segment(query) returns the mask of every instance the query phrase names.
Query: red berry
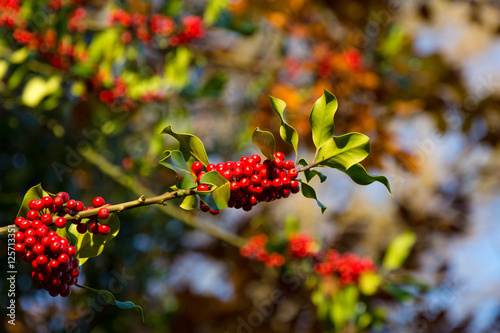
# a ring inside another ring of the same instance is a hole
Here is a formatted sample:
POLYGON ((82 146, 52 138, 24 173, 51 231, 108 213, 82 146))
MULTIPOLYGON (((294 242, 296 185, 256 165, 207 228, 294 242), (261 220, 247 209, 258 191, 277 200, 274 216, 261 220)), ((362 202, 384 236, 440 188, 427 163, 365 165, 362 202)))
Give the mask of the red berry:
POLYGON ((281 178, 274 178, 272 182, 272 186, 276 189, 280 189, 283 185, 281 178))
POLYGON ((55 226, 58 228, 64 228, 66 225, 67 221, 64 217, 61 217, 57 218, 54 222, 55 226))
POLYGON ((291 190, 288 188, 282 188, 280 191, 281 196, 284 198, 286 198, 290 196, 291 190))
POLYGON ((62 207, 64 203, 64 199, 61 197, 55 197, 53 200, 54 207, 55 206, 59 208, 62 207))
POLYGON ((235 167, 235 163, 231 161, 229 161, 225 163, 225 166, 226 170, 233 170, 235 167))
POLYGON ((257 174, 255 174, 251 176, 250 180, 253 185, 260 185, 261 181, 261 177, 257 174))
POLYGON ((253 206, 257 205, 258 201, 258 200, 255 195, 250 195, 249 199, 249 203, 253 206))
POLYGON ((45 225, 41 225, 36 231, 36 237, 37 235, 38 239, 42 239, 46 236, 48 235, 49 230, 47 226, 45 225))
POLYGON ((38 255, 36 259, 36 263, 41 266, 43 266, 47 265, 48 261, 47 257, 44 255, 38 255))
POLYGON ((57 260, 53 259, 52 258, 48 264, 51 268, 52 269, 54 270, 59 268, 59 262, 57 260))
POLYGON ((76 210, 76 211, 80 211, 84 210, 84 206, 82 202, 81 201, 77 201, 76 210))
POLYGON ((200 191, 209 191, 210 189, 208 185, 206 184, 200 184, 199 186, 198 184, 197 190, 200 191))
POLYGON ((208 164, 207 167, 207 172, 208 172, 212 171, 216 169, 216 166, 213 164, 208 164))
POLYGON ((244 172, 243 168, 239 167, 235 167, 233 171, 233 176, 237 178, 238 179, 242 177, 244 172))
POLYGON ((50 247, 50 246, 52 242, 52 241, 51 237, 46 236, 42 238, 40 244, 41 244, 45 247, 50 247))
POLYGON ((249 212, 247 211, 251 211, 252 207, 253 206, 249 203, 247 203, 242 206, 243 210, 249 212))
POLYGON ((45 253, 45 248, 44 246, 40 244, 35 244, 37 245, 34 245, 32 250, 35 254, 40 255, 41 255, 45 253))
POLYGON ((44 201, 40 199, 41 200, 36 200, 33 205, 33 209, 37 211, 42 211, 45 207, 44 201))
POLYGON ((261 161, 261 157, 259 155, 255 154, 250 157, 256 162, 254 163, 260 163, 261 161))
POLYGON ((20 227, 20 224, 24 221, 25 221, 24 217, 19 217, 15 219, 15 225, 18 227, 20 227))
POLYGON ((231 191, 233 191, 234 192, 239 190, 240 189, 240 185, 238 181, 234 181, 230 183, 230 187, 231 191))
POLYGON ((21 231, 16 231, 14 235, 14 239, 16 243, 19 243, 23 241, 25 237, 25 234, 21 231))
POLYGON ((28 205, 29 208, 31 209, 35 209, 35 205, 36 199, 34 199, 30 201, 28 205))
POLYGON ((277 152, 273 154, 273 156, 274 158, 278 158, 282 160, 282 162, 285 158, 285 154, 281 152, 277 152))
POLYGON ((36 230, 37 229, 44 224, 39 220, 34 220, 33 222, 32 220, 31 227, 36 230))
POLYGON ((49 196, 44 196, 42 200, 43 200, 45 207, 46 208, 50 208, 53 204, 53 198, 49 196))
POLYGON ((36 238, 32 236, 27 236, 24 241, 25 246, 29 248, 32 248, 35 244, 36 246, 36 238))
POLYGON ((92 202, 93 207, 97 208, 103 206, 105 204, 105 200, 101 197, 95 197, 92 202))
POLYGON ((68 246, 67 250, 67 254, 71 257, 73 257, 76 253, 76 248, 73 246, 68 246))
POLYGON ((84 223, 79 223, 76 228, 78 232, 78 233, 82 234, 85 234, 87 231, 87 225, 84 223))
POLYGON ((96 222, 95 222, 90 225, 89 230, 92 234, 98 234, 99 232, 99 224, 96 222))
POLYGON ((59 264, 68 263, 69 263, 70 260, 68 255, 65 253, 63 253, 59 255, 57 261, 58 259, 59 264))
POLYGON ((110 212, 108 208, 104 207, 102 208, 98 211, 98 216, 99 218, 104 220, 108 218, 110 214, 110 212))
POLYGON ((36 237, 36 231, 32 228, 27 229, 25 232, 24 231, 26 237, 30 236, 35 237, 36 237))
POLYGON ((279 169, 283 168, 283 162, 280 158, 276 158, 272 160, 272 165, 277 168, 279 169))
POLYGON ((199 173, 197 177, 199 182, 201 182, 201 177, 202 179, 203 175, 207 174, 205 173, 207 172, 203 171, 199 173))
POLYGON ((281 178, 283 187, 287 187, 290 186, 291 182, 290 178, 286 177, 282 177, 284 178, 281 178))
POLYGON ((206 203, 200 202, 200 210, 204 212, 208 212, 209 210, 209 209, 208 205, 204 204, 206 203))
POLYGON ((41 222, 46 225, 50 225, 52 222, 52 215, 50 214, 43 214, 41 218, 41 222))
POLYGON ((65 192, 60 192, 56 194, 56 197, 61 197, 63 199, 64 203, 67 202, 68 202, 69 198, 69 194, 65 192))
POLYGON ((99 234, 104 235, 104 236, 109 234, 110 232, 110 227, 108 225, 102 224, 98 227, 99 234))
POLYGON ((57 253, 56 254, 61 252, 61 246, 62 246, 60 241, 53 241, 50 245, 50 249, 53 253, 57 253))
POLYGON ((243 169, 245 165, 246 164, 240 161, 236 161, 234 164, 234 168, 241 168, 243 169))
POLYGON ((247 156, 243 156, 240 160, 242 163, 247 164, 249 157, 247 156))
POLYGON ((213 210, 209 208, 209 210, 210 214, 215 215, 219 214, 220 211, 218 210, 213 210))
POLYGON ((222 175, 223 175, 223 177, 229 181, 232 180, 233 176, 233 171, 229 170, 225 170, 227 171, 224 171, 222 175))
POLYGON ((197 175, 202 171, 203 171, 204 167, 203 163, 199 161, 197 161, 193 163, 191 168, 193 172, 197 175))
POLYGON ((242 178, 239 182, 240 188, 245 188, 249 186, 250 184, 250 180, 247 178, 242 178))
POLYGON ((261 184, 262 188, 267 190, 271 189, 272 185, 272 181, 268 179, 263 179, 261 182, 261 184))
POLYGON ((32 210, 28 211, 28 212, 26 216, 28 220, 34 220, 38 218, 38 212, 35 210, 32 210))
POLYGON ((25 245, 22 243, 18 243, 14 245, 14 250, 19 254, 25 251, 25 245))
POLYGON ((66 207, 71 210, 75 210, 75 209, 77 206, 77 201, 73 199, 72 199, 68 201, 66 207))
POLYGON ((288 170, 288 177, 292 180, 296 179, 298 175, 298 172, 296 168, 291 168, 293 169, 288 170))
POLYGON ((243 175, 246 177, 250 177, 252 176, 254 172, 252 167, 248 166, 245 166, 243 169, 243 175))
POLYGON ((66 297, 70 295, 71 294, 71 290, 68 286, 65 290, 64 288, 60 293, 61 298, 62 297, 66 297))
POLYGON ((294 168, 294 162, 290 160, 288 160, 283 162, 283 168, 287 170, 288 170, 292 168, 294 168))
POLYGON ((263 188, 260 186, 254 186, 253 190, 253 194, 257 196, 261 195, 263 192, 263 188))

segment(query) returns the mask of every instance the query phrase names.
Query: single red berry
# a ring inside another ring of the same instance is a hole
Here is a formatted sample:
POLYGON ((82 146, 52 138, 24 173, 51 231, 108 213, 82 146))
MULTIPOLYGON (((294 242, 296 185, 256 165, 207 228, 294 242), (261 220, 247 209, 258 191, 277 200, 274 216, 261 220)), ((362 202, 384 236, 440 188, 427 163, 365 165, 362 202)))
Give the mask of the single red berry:
POLYGON ((244 211, 251 211, 252 207, 253 206, 249 203, 244 203, 242 207, 244 211))
POLYGON ((14 239, 16 243, 19 243, 23 241, 25 237, 25 234, 21 231, 16 231, 14 235, 14 239))
POLYGON ((247 164, 249 157, 247 156, 243 156, 240 160, 243 164, 247 164))
POLYGON ((233 171, 231 170, 228 170, 224 171, 222 175, 223 175, 223 177, 229 181, 232 180, 233 176, 233 171))
POLYGON ((19 224, 18 226, 21 231, 25 231, 29 229, 30 227, 31 229, 31 222, 28 220, 22 220, 19 224))
POLYGON ((203 171, 204 167, 203 163, 199 161, 197 161, 193 163, 191 167, 192 171, 197 175, 202 171, 203 171))
POLYGON ((286 198, 290 196, 291 192, 292 191, 288 188, 282 188, 280 191, 281 197, 286 198))
POLYGON ((35 200, 34 204, 33 205, 33 209, 37 211, 42 211, 45 207, 44 201, 40 199, 39 200, 35 200))
POLYGON ((231 161, 227 161, 225 164, 226 171, 227 170, 233 170, 235 167, 235 163, 231 161))
POLYGON ((44 196, 42 200, 43 200, 45 207, 46 208, 50 208, 53 204, 53 198, 49 196, 44 196))
POLYGON ((236 161, 234 164, 234 168, 240 168, 244 169, 243 168, 245 165, 246 164, 240 161, 236 161))
POLYGON ((208 212, 209 210, 209 209, 208 205, 204 204, 206 203, 200 202, 200 210, 204 212, 208 212))
POLYGON ((45 247, 50 247, 50 246, 52 242, 52 241, 51 237, 46 236, 42 238, 40 244, 41 244, 45 247))
POLYGON ((69 245, 69 241, 65 238, 58 236, 57 235, 57 239, 61 244, 61 246, 67 246, 69 245))
POLYGON ((101 208, 98 212, 98 217, 103 220, 107 219, 109 217, 110 213, 109 209, 105 207, 101 208))
POLYGON ((48 261, 47 257, 44 255, 38 255, 36 259, 36 263, 41 266, 43 266, 47 265, 48 261))
POLYGON ((259 155, 255 154, 250 157, 256 162, 254 163, 260 163, 261 161, 261 157, 259 155))
POLYGON ((49 230, 47 226, 45 225, 41 225, 36 231, 36 237, 37 235, 38 239, 41 239, 48 235, 49 230))
POLYGON ((67 221, 64 217, 61 217, 57 218, 54 222, 55 226, 58 228, 64 228, 66 225, 67 221))
POLYGON ((287 187, 290 186, 291 182, 290 178, 286 177, 282 177, 284 178, 281 178, 283 187, 287 187))
POLYGON ((262 179, 261 179, 260 175, 256 174, 255 174, 251 176, 250 180, 253 185, 260 185, 262 179))
POLYGON ((85 234, 87 231, 87 225, 84 223, 79 223, 76 228, 78 232, 78 233, 82 234, 85 234))
POLYGON ((29 210, 26 216, 28 220, 34 220, 38 218, 38 211, 34 210, 30 210, 30 212, 29 210))
POLYGON ((280 158, 276 158, 272 160, 272 165, 277 168, 279 169, 283 168, 283 162, 280 158))
POLYGON ((253 166, 257 163, 254 159, 250 157, 246 162, 247 166, 249 166, 253 168, 253 166))
POLYGON ((287 160, 283 162, 283 168, 287 170, 289 170, 295 166, 293 161, 289 160, 287 160))
POLYGON ((15 219, 15 224, 18 228, 22 222, 25 221, 24 217, 19 217, 15 219))
POLYGON ((50 214, 43 214, 41 218, 41 222, 46 225, 50 225, 52 222, 52 215, 50 214))
POLYGON ((25 238, 24 243, 26 247, 31 248, 35 245, 36 245, 37 241, 36 243, 36 238, 32 236, 28 236, 26 237, 25 238))
POLYGON ((70 260, 68 255, 65 253, 63 253, 59 255, 57 261, 58 259, 59 264, 69 263, 70 260))
POLYGON ((238 179, 242 177, 244 173, 244 171, 242 167, 235 167, 233 171, 233 176, 237 178, 238 179))
POLYGON ((249 203, 253 206, 257 205, 258 201, 258 200, 255 195, 250 195, 249 198, 249 203))
POLYGON ((48 266, 50 266, 52 270, 58 269, 59 267, 59 262, 57 260, 53 259, 51 259, 48 264, 48 266))
POLYGON ((44 246, 40 244, 35 244, 37 245, 34 245, 32 250, 35 254, 40 255, 41 255, 45 253, 45 248, 44 246))
POLYGON ((53 201, 54 206, 58 207, 58 208, 62 207, 64 203, 64 199, 61 197, 55 197, 53 201))
POLYGON ((240 185, 238 181, 232 181, 230 184, 230 190, 234 192, 239 190, 240 189, 240 185))
POLYGON ((203 175, 207 174, 205 173, 207 172, 203 171, 199 173, 197 177, 199 182, 201 182, 201 177, 202 179, 203 175))
POLYGON ((296 168, 290 168, 292 169, 288 170, 288 177, 292 180, 296 179, 298 175, 298 172, 296 168))
POLYGON ((14 250, 19 254, 25 251, 25 245, 22 243, 18 243, 14 245, 14 250))
POLYGON ((247 178, 242 178, 239 182, 240 188, 242 189, 248 187, 250 184, 250 180, 247 178))
POLYGON ((243 169, 243 174, 244 176, 249 178, 250 177, 254 174, 254 172, 253 168, 249 166, 245 166, 243 169))
POLYGON ((220 211, 218 210, 213 210, 209 208, 209 210, 210 214, 215 215, 219 214, 220 211))
POLYGON ((207 167, 207 172, 208 172, 212 171, 216 169, 216 166, 213 164, 208 164, 207 167))
POLYGON ((100 224, 98 228, 99 234, 100 234, 104 236, 109 234, 110 232, 110 227, 108 225, 102 224, 101 225, 100 224))
POLYGON ((53 253, 57 253, 56 254, 61 252, 61 242, 59 241, 53 241, 50 245, 50 249, 53 253))
POLYGON ((77 204, 75 209, 76 211, 80 211, 84 210, 84 206, 82 202, 81 201, 77 201, 77 204))
POLYGON ((32 228, 36 230, 41 226, 44 224, 40 221, 42 220, 37 220, 39 219, 32 221, 31 226, 32 228))
POLYGON ((77 205, 77 201, 73 199, 72 199, 68 201, 66 207, 71 210, 75 210, 75 209, 77 205))
POLYGON ((272 186, 276 189, 280 189, 283 185, 281 178, 274 178, 272 182, 272 186))
POLYGON ((30 236, 35 237, 36 237, 36 233, 35 229, 31 228, 29 228, 24 232, 26 237, 30 236))
POLYGON ((267 190, 271 189, 272 185, 272 181, 268 179, 264 179, 261 181, 261 185, 263 189, 267 190))
POLYGON ((200 191, 209 191, 210 189, 208 185, 206 184, 200 184, 199 186, 198 184, 197 190, 200 191))
POLYGON ((27 250, 26 254, 26 258, 25 258, 27 262, 31 262, 35 261, 35 260, 37 256, 36 254, 30 251, 29 253, 27 249, 26 252, 27 250))
POLYGON ((97 208, 103 206, 105 204, 105 200, 101 197, 95 197, 92 202, 93 207, 97 208))
POLYGON ((221 174, 222 174, 226 171, 225 166, 223 163, 220 163, 216 165, 216 171, 217 171, 221 174))
POLYGON ((96 222, 95 222, 90 225, 89 230, 92 234, 98 234, 99 232, 99 224, 96 222))
POLYGON ((35 205, 36 199, 34 199, 30 201, 28 205, 29 208, 31 209, 35 209, 35 205))
POLYGON ((274 158, 278 158, 282 160, 282 162, 285 158, 285 154, 281 152, 277 152, 273 154, 273 156, 274 158))
POLYGON ((76 248, 73 246, 68 246, 67 250, 67 254, 71 257, 73 257, 76 253, 76 248))
POLYGON ((260 186, 254 186, 253 189, 253 194, 257 196, 261 195, 263 192, 264 191, 262 187, 260 186))

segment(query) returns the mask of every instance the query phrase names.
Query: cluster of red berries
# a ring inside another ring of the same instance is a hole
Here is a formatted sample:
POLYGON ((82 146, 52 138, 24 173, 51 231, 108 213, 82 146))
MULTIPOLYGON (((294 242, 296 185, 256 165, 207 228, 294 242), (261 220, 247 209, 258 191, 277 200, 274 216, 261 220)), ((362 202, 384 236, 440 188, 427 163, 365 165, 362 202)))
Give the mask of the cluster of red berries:
POLYGON ((292 258, 298 259, 308 257, 313 257, 317 255, 316 249, 317 247, 315 241, 308 234, 302 233, 294 234, 290 235, 288 240, 289 244, 290 254, 292 258))
POLYGON ((327 251, 326 256, 326 260, 323 262, 317 263, 314 268, 316 273, 320 275, 330 275, 334 274, 338 275, 340 282, 344 284, 357 283, 360 275, 365 272, 371 272, 376 270, 376 266, 370 258, 362 258, 352 253, 345 253, 341 254, 335 250, 332 249, 327 251))
POLYGON ((0 27, 5 26, 11 28, 18 24, 19 19, 20 5, 18 0, 2 0, 0 3, 0 27))
POLYGON ((204 37, 205 33, 203 26, 201 17, 195 16, 187 16, 182 19, 182 26, 178 27, 174 21, 170 18, 161 14, 154 14, 148 17, 137 13, 131 14, 122 9, 116 9, 110 15, 110 20, 111 24, 117 24, 129 30, 122 33, 121 39, 123 43, 127 44, 132 41, 134 35, 146 44, 150 44, 153 40, 154 36, 169 37, 169 45, 176 46, 186 44, 195 39, 199 39, 204 37))
POLYGON ((240 248, 240 254, 246 258, 258 260, 265 263, 266 266, 271 267, 275 266, 279 267, 284 265, 285 259, 281 254, 277 253, 269 253, 265 248, 268 241, 267 235, 262 234, 257 236, 251 237, 245 245, 240 248))
MULTIPOLYGON (((285 155, 281 152, 275 152, 273 160, 267 159, 261 164, 261 158, 259 155, 245 156, 236 162, 229 161, 224 163, 214 164, 209 164, 205 173, 203 164, 200 162, 193 163, 192 170, 197 176, 199 181, 206 172, 217 170, 222 176, 230 182, 231 196, 228 202, 228 207, 249 211, 260 202, 268 202, 282 198, 287 198, 290 194, 299 192, 299 182, 296 180, 298 173, 293 161, 285 160, 285 155)), ((213 214, 217 214, 220 211, 212 210, 202 201, 199 208, 203 211, 208 211, 213 214)), ((206 184, 200 184, 197 189, 200 191, 207 191, 211 188, 206 184)))

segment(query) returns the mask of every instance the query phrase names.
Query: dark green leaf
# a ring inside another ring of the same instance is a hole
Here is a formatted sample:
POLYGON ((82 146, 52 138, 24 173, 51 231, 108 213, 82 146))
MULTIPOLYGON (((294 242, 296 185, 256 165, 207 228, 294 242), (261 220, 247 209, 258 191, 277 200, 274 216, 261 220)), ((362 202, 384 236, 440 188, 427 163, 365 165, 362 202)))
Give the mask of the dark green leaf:
MULTIPOLYGON (((309 169, 304 171, 304 174, 308 183, 309 183, 312 178, 314 178, 314 176, 318 176, 320 178, 320 182, 322 183, 327 180, 327 176, 316 170, 312 169, 309 169)), ((306 160, 302 158, 298 162, 298 164, 303 166, 307 166, 308 164, 306 160)))
POLYGON ((77 232, 75 223, 66 227, 66 233, 75 235, 77 238, 77 242, 72 244, 74 245, 77 251, 76 258, 80 260, 80 265, 83 265, 89 258, 97 256, 101 254, 106 244, 114 238, 118 233, 120 229, 120 224, 119 219, 116 213, 111 213, 109 217, 105 220, 99 220, 99 223, 108 225, 112 231, 107 235, 93 234, 89 232, 82 234, 77 232))
POLYGON ((389 182, 387 178, 383 176, 375 176, 368 174, 362 165, 358 163, 352 166, 346 170, 341 168, 337 168, 345 173, 356 183, 360 185, 368 185, 376 181, 382 183, 387 189, 392 194, 389 182))
POLYGON ((181 208, 185 210, 191 210, 197 208, 199 204, 197 196, 193 195, 191 195, 184 197, 184 198, 181 204, 180 203, 180 208, 181 208))
POLYGON ((284 141, 292 146, 297 155, 298 143, 299 138, 298 134, 295 129, 286 122, 285 112, 286 104, 283 100, 276 98, 270 96, 271 104, 273 110, 277 113, 280 118, 281 122, 280 131, 280 135, 284 141))
POLYGON ((210 171, 202 176, 200 180, 201 183, 211 185, 212 187, 210 191, 199 191, 197 192, 203 202, 208 205, 211 209, 216 210, 221 210, 227 208, 227 204, 229 200, 231 192, 230 189, 230 183, 221 175, 216 171, 210 171))
POLYGON ((54 195, 44 191, 40 184, 34 186, 28 190, 24 197, 20 208, 18 212, 17 217, 26 217, 27 212, 30 210, 29 206, 29 202, 32 200, 42 199, 43 197, 48 196, 54 197, 54 195))
POLYGON ((275 141, 274 137, 272 133, 267 131, 262 131, 258 128, 256 128, 253 133, 252 138, 253 143, 259 147, 261 151, 267 158, 272 160, 274 158, 273 155, 275 152, 275 141))
POLYGON ((323 214, 327 207, 322 204, 317 198, 316 193, 313 187, 310 185, 301 181, 301 191, 303 195, 307 198, 308 198, 316 200, 318 205, 321 209, 321 210, 323 214))
POLYGON ((168 134, 172 136, 179 142, 180 146, 179 150, 181 151, 185 159, 190 166, 194 161, 192 160, 201 161, 206 167, 209 163, 208 158, 203 144, 200 139, 195 136, 191 134, 183 133, 177 133, 172 130, 172 126, 170 125, 163 129, 162 134, 168 134))
POLYGON ((182 153, 177 150, 171 151, 166 151, 166 157, 158 163, 172 170, 176 173, 177 177, 177 187, 181 189, 187 189, 196 187, 196 183, 197 179, 196 176, 188 166, 186 162, 182 153))
POLYGON ((129 301, 117 301, 115 297, 111 292, 104 290, 99 290, 77 284, 76 285, 76 286, 89 290, 101 296, 108 304, 116 306, 121 309, 134 309, 141 317, 143 323, 145 323, 145 321, 143 311, 141 307, 129 301))
POLYGON ((311 125, 312 137, 314 143, 317 148, 319 148, 329 140, 333 135, 335 130, 334 121, 334 116, 339 104, 335 96, 325 89, 323 94, 314 104, 309 117, 309 121, 311 125))
POLYGON ((370 151, 369 138, 365 135, 358 133, 349 133, 344 135, 333 137, 324 144, 319 153, 317 160, 318 165, 334 168, 341 168, 348 169, 353 165, 361 161, 367 157, 370 151))

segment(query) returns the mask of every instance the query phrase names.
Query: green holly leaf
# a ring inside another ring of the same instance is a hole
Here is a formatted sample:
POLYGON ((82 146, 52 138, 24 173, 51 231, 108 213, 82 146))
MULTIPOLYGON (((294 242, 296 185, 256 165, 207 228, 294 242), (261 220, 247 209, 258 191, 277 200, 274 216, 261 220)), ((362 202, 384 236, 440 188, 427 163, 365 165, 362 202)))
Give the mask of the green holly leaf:
POLYGON ((108 304, 116 306, 121 309, 132 309, 136 311, 141 317, 142 322, 145 323, 144 314, 142 308, 132 302, 128 301, 117 301, 114 295, 110 292, 106 290, 99 290, 77 284, 76 285, 76 286, 89 290, 101 296, 105 302, 109 303, 108 304))
POLYGON ((186 162, 182 153, 177 150, 171 151, 166 151, 166 157, 158 163, 172 170, 176 173, 177 177, 177 187, 181 189, 187 189, 196 187, 197 183, 196 184, 197 178, 196 176, 188 166, 186 162))
MULTIPOLYGON (((309 183, 312 178, 314 178, 314 176, 318 176, 320 178, 320 182, 322 183, 327 180, 327 176, 316 170, 312 169, 309 169, 304 171, 304 174, 308 183, 309 183)), ((307 166, 308 164, 306 160, 302 158, 298 161, 298 165, 307 166)))
POLYGON ((169 125, 162 130, 161 134, 168 134, 175 138, 179 142, 180 146, 179 150, 181 151, 184 158, 187 162, 189 166, 196 161, 201 161, 206 167, 209 163, 209 162, 205 148, 201 140, 195 136, 191 134, 185 133, 177 133, 172 130, 172 126, 169 125))
POLYGON ((412 231, 408 231, 399 235, 392 240, 388 247, 385 255, 383 261, 383 266, 389 270, 397 269, 401 267, 409 255, 413 246, 416 242, 416 235, 412 231))
POLYGON ((334 116, 338 106, 337 98, 331 93, 325 89, 323 94, 314 104, 309 117, 309 121, 311 125, 312 134, 312 138, 315 145, 318 148, 322 147, 333 135, 335 130, 334 121, 334 116))
POLYGON ((43 189, 39 183, 38 185, 34 186, 28 190, 24 197, 20 208, 17 214, 17 217, 26 217, 26 215, 30 209, 29 206, 29 202, 33 200, 36 200, 41 199, 46 196, 49 196, 54 197, 54 195, 43 190, 43 189))
POLYGON ((310 185, 304 182, 300 181, 301 185, 301 191, 303 195, 307 198, 308 198, 316 200, 317 203, 320 208, 322 213, 328 208, 322 204, 317 198, 316 193, 313 187, 310 185))
POLYGON ((107 243, 113 239, 119 233, 120 227, 119 219, 116 213, 111 213, 109 217, 105 220, 98 219, 100 224, 107 224, 110 228, 110 232, 108 235, 92 234, 91 232, 87 232, 84 234, 80 234, 76 229, 76 224, 70 224, 66 226, 66 234, 71 238, 70 243, 76 248, 77 252, 75 257, 79 259, 81 266, 90 258, 100 255, 107 243), (71 241, 76 235, 76 242, 71 241))
POLYGON ((208 205, 211 209, 216 210, 221 210, 227 208, 227 204, 229 200, 231 194, 229 181, 216 171, 210 171, 202 176, 199 183, 207 184, 212 186, 210 191, 197 191, 198 194, 203 202, 208 205))
POLYGON ((389 181, 385 176, 374 176, 367 173, 365 169, 362 165, 358 163, 352 166, 347 170, 340 168, 336 168, 345 173, 356 183, 360 185, 368 185, 376 181, 382 183, 386 187, 388 191, 392 194, 389 181))
POLYGON ((185 210, 192 210, 198 207, 199 206, 198 197, 194 195, 191 195, 184 197, 181 204, 180 203, 180 208, 184 209, 185 210))
POLYGON ((327 167, 348 169, 353 165, 361 161, 367 157, 370 151, 369 139, 366 135, 358 133, 349 133, 344 135, 330 138, 323 146, 319 152, 317 160, 318 165, 327 167))
POLYGON ((271 104, 273 110, 277 113, 280 118, 281 122, 280 131, 280 135, 285 142, 292 146, 297 155, 298 143, 299 137, 297 131, 290 125, 286 121, 285 112, 286 104, 283 100, 276 98, 270 96, 271 104))
POLYGON ((267 131, 262 131, 257 127, 252 134, 252 142, 258 146, 261 151, 267 158, 272 160, 274 158, 273 155, 275 152, 275 139, 272 133, 267 131))

